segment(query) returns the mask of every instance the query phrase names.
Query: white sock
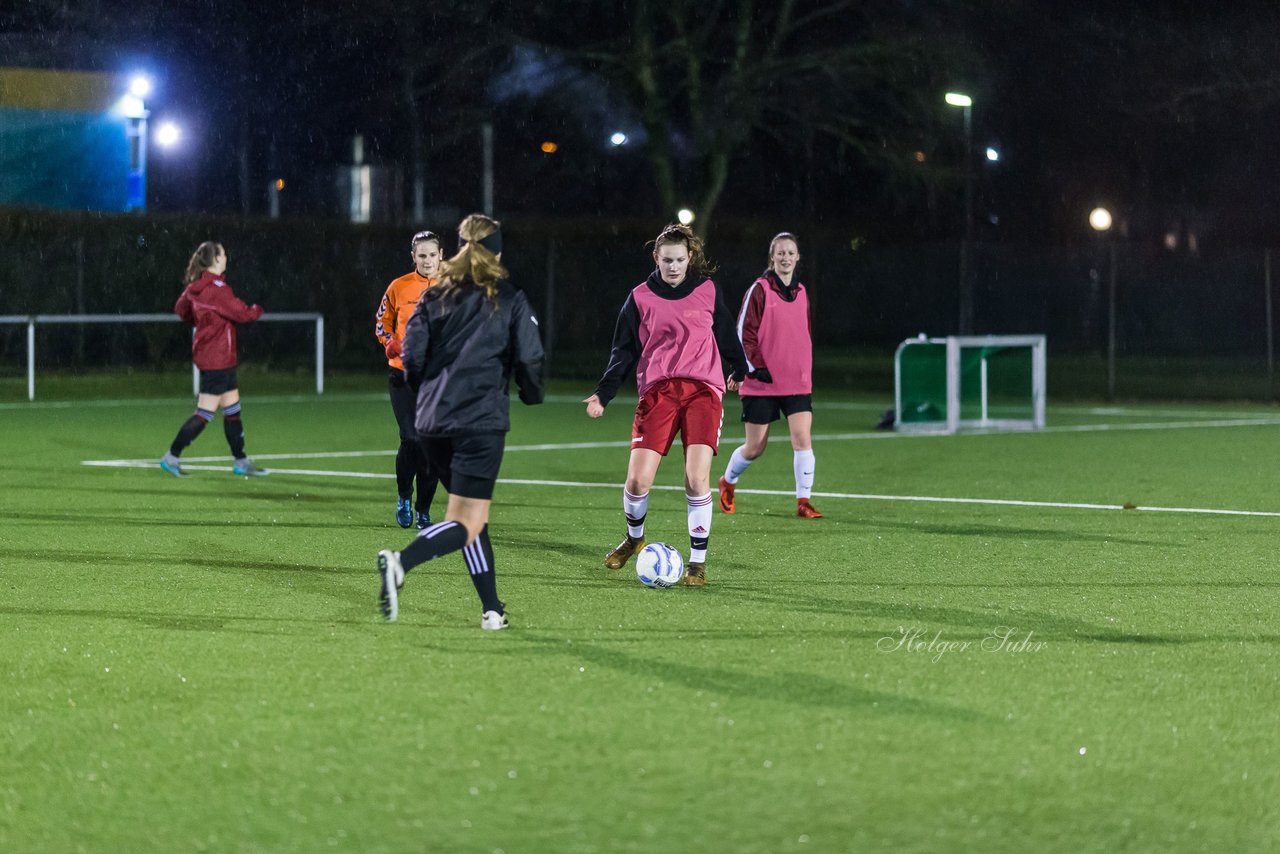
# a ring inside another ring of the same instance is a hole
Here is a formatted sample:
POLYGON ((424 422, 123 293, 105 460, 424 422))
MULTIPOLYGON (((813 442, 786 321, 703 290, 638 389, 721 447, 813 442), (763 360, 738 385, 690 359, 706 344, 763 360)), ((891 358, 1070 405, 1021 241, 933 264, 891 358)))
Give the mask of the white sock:
POLYGON ((796 486, 796 499, 807 499, 811 497, 814 479, 815 463, 815 456, 811 448, 803 451, 799 450, 794 451, 793 467, 796 486))
POLYGON ((688 527, 691 545, 690 558, 690 563, 705 563, 709 536, 713 514, 712 509, 712 494, 709 490, 704 496, 686 496, 688 508, 688 527))
POLYGON ((739 479, 750 465, 752 461, 745 458, 742 454, 742 446, 733 451, 727 464, 724 476, 725 480, 731 484, 736 484, 739 479))
POLYGON ((647 510, 649 494, 635 495, 624 489, 623 500, 623 507, 626 518, 628 536, 638 540, 644 536, 644 526, 647 510))

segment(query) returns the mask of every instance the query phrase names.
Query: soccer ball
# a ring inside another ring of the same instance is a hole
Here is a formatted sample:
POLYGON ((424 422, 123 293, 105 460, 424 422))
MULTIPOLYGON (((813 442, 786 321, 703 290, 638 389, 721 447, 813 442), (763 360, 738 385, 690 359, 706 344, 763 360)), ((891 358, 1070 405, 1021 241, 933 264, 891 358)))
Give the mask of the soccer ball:
POLYGON ((680 552, 665 543, 652 543, 645 546, 636 557, 636 574, 641 583, 648 587, 663 588, 671 587, 679 582, 684 574, 684 564, 680 552))

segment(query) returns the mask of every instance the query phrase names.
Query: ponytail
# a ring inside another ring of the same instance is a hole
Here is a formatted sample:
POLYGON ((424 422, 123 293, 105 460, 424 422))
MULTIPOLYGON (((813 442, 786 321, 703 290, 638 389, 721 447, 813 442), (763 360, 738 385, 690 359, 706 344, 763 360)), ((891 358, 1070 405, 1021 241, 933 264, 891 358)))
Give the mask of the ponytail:
POLYGON ((497 253, 501 252, 501 223, 491 218, 479 213, 467 216, 460 224, 458 230, 462 245, 457 254, 443 263, 441 270, 442 280, 438 287, 442 297, 451 294, 465 280, 469 280, 482 289, 487 299, 496 307, 498 284, 509 277, 509 273, 497 258, 497 253))
POLYGON ((206 271, 212 267, 218 255, 222 250, 221 245, 213 241, 205 241, 199 245, 189 260, 184 277, 184 285, 194 282, 206 271))

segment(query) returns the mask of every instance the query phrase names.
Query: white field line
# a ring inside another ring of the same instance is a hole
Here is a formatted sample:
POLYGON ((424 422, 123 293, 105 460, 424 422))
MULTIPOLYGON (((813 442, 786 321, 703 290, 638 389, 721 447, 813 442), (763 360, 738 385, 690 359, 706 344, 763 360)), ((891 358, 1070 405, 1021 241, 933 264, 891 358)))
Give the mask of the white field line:
MULTIPOLYGON (((969 505, 1025 507, 1055 509, 1139 511, 1190 514, 1263 517, 1280 517, 1280 512, 1209 508, 1194 508, 1147 506, 1127 507, 1123 505, 1074 502, 1058 502, 1006 499, 826 492, 812 492, 814 498, 969 505)), ((368 479, 393 479, 395 474, 387 472, 380 473, 303 469, 287 469, 271 468, 271 474, 368 479)), ((623 484, 616 483, 500 478, 497 483, 507 485, 546 486, 619 490, 623 484)), ((85 465, 101 465, 117 467, 151 468, 157 465, 152 461, 115 460, 111 461, 85 461, 85 465)), ((794 490, 770 490, 739 488, 741 494, 794 497, 794 490)), ((228 473, 231 466, 183 465, 186 470, 228 473)), ((684 486, 668 485, 653 485, 652 490, 683 491, 684 486)))
MULTIPOLYGON (((1001 436, 1013 433, 1032 435, 1040 433, 1163 430, 1252 426, 1280 426, 1280 416, 1266 418, 1248 419, 1224 419, 1212 421, 1158 422, 1126 424, 1093 424, 1050 427, 1043 430, 1012 431, 1008 430, 990 431, 975 430, 953 435, 957 437, 988 436, 1001 436)), ((290 460, 383 457, 394 456, 398 451, 381 449, 364 451, 255 454, 254 460, 290 460)), ((603 441, 599 442, 548 443, 505 446, 505 452, 550 451, 619 448, 630 448, 630 441, 603 441)), ((949 434, 935 433, 902 434, 885 431, 827 434, 813 434, 812 441, 836 441, 943 438, 949 434)), ((156 464, 152 459, 119 459, 115 460, 82 460, 83 465, 105 467, 149 467, 156 464)), ((184 463, 218 462, 226 460, 226 456, 185 456, 184 463)), ((768 437, 770 443, 789 442, 789 435, 775 435, 768 437)))
MULTIPOLYGON (((1246 419, 1267 418, 1256 410, 1190 409, 1164 409, 1151 407, 1099 406, 1064 404, 1052 407, 1051 413, 1126 416, 1172 416, 1188 418, 1246 419)), ((137 407, 181 407, 191 405, 193 399, 185 397, 116 399, 73 401, 16 401, 0 403, 0 411, 137 407)), ((250 395, 245 399, 248 405, 298 404, 303 403, 385 401, 386 391, 364 392, 328 392, 321 396, 310 393, 278 395, 250 395)), ((879 403, 816 400, 813 405, 816 410, 883 411, 892 406, 892 400, 879 403)), ((581 398, 573 395, 546 395, 546 403, 581 405, 581 398)), ((634 406, 635 398, 621 396, 610 403, 634 406)))

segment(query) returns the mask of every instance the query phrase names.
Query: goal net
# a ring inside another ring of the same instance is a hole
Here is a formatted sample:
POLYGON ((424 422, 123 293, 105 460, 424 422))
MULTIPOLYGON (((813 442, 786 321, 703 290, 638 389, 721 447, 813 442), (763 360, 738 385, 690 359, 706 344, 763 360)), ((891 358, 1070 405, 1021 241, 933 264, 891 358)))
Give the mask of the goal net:
POLYGON ((904 431, 953 433, 966 428, 1022 430, 1041 429, 1045 426, 1045 395, 1046 337, 1042 335, 1015 335, 1011 336, 955 336, 908 339, 898 346, 895 356, 895 430, 904 431))

